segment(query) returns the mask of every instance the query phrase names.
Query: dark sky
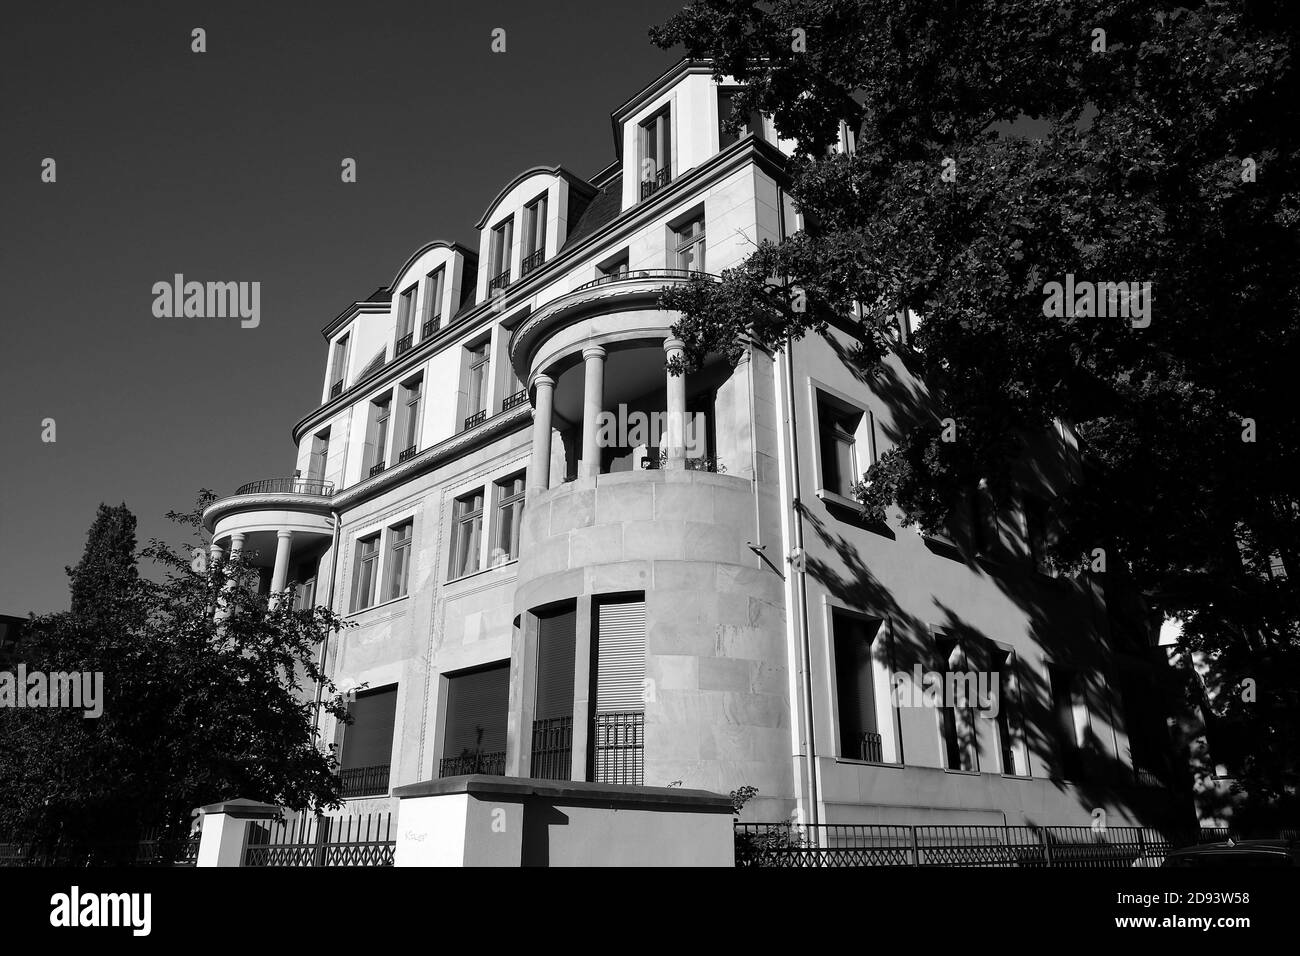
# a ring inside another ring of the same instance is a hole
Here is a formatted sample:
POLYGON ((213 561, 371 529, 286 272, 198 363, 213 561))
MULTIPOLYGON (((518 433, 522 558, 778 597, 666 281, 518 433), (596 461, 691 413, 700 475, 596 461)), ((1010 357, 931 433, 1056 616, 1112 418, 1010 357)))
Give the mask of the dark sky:
POLYGON ((0 352, 0 614, 66 608, 65 566, 77 562, 98 503, 126 503, 138 517, 140 543, 155 535, 181 540, 163 514, 187 507, 201 486, 227 494, 246 481, 293 473, 295 457, 289 428, 318 402, 326 354, 320 328, 352 301, 387 283, 412 250, 434 238, 476 243, 473 225, 499 189, 522 168, 559 162, 588 177, 614 159, 608 113, 678 58, 649 44, 646 29, 683 5, 682 0, 517 2, 107 3, 26 3, 7 10, 0 40, 0 273, 5 301, 0 352), (237 319, 160 319, 152 316, 152 285, 179 272, 196 280, 261 281, 261 325, 244 330, 237 319), (358 160, 358 183, 339 182, 343 157, 358 160), (208 53, 190 52, 192 28, 206 28, 208 53), (39 181, 44 157, 57 160, 57 183, 39 181), (489 50, 494 27, 508 31, 504 55, 489 50), (57 442, 41 442, 41 420, 56 419, 57 442))

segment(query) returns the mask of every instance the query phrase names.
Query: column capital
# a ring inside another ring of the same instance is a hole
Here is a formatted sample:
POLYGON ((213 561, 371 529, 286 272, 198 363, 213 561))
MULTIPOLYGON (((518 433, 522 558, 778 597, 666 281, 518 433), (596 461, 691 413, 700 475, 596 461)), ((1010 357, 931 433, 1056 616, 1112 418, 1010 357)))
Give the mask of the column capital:
POLYGON ((555 384, 555 379, 546 373, 538 373, 531 378, 530 386, 536 388, 541 387, 552 388, 555 384))
POLYGON ((584 360, 590 360, 595 358, 604 359, 607 353, 603 347, 596 345, 590 345, 583 349, 581 355, 584 360))
POLYGON ((277 531, 277 538, 288 539, 292 539, 293 535, 293 531, 288 529, 281 529, 277 531))
POLYGON ((685 347, 685 343, 679 339, 674 337, 670 337, 665 340, 663 345, 665 352, 682 351, 685 347))

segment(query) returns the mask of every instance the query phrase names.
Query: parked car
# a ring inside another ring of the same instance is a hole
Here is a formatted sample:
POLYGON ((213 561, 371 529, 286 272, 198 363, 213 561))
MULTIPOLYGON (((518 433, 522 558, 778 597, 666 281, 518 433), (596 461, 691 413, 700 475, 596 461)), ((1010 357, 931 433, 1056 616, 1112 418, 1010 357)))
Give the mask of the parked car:
POLYGON ((1166 854, 1163 866, 1184 868, 1300 866, 1300 844, 1290 840, 1269 839, 1216 842, 1191 846, 1172 851, 1166 854))

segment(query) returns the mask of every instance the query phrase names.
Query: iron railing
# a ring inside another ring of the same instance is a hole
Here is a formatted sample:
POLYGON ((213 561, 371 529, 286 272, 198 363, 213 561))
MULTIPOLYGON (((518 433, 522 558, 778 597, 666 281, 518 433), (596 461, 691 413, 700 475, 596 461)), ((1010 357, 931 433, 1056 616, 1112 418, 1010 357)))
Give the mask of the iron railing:
POLYGON ((340 380, 333 383, 330 390, 330 398, 336 398, 343 392, 344 380, 340 380))
POLYGON ((593 740, 594 766, 593 781, 599 783, 640 785, 644 783, 644 726, 645 716, 643 712, 612 712, 595 714, 593 740))
POLYGON ((544 250, 539 249, 523 259, 521 263, 521 276, 525 275, 542 265, 544 261, 544 250))
POLYGON ((386 467, 386 462, 380 461, 370 467, 367 476, 372 477, 384 471, 386 467))
POLYGON ((394 359, 411 349, 414 343, 414 334, 412 331, 396 341, 394 353, 394 359))
POLYGON ((464 421, 464 430, 468 430, 480 424, 486 420, 487 416, 487 410, 483 409, 467 417, 464 421))
POLYGON ((423 323, 421 331, 421 341, 427 340, 438 330, 440 323, 440 318, 435 318, 423 323))
POLYGON ((413 445, 399 453, 399 463, 405 462, 416 455, 419 450, 418 445, 413 445))
POLYGON ((872 732, 862 732, 860 743, 860 760, 874 762, 883 762, 883 742, 880 734, 872 732))
POLYGON ((1162 787, 1166 785, 1163 776, 1159 770, 1140 766, 1134 766, 1133 769, 1135 780, 1138 786, 1147 787, 1162 787))
POLYGON ((602 276, 576 287, 573 291, 577 292, 590 288, 618 282, 666 279, 690 279, 697 276, 706 279, 716 279, 717 277, 710 273, 696 270, 662 268, 662 269, 629 271, 610 275, 602 276))
POLYGON ((341 797, 354 797, 386 795, 389 790, 390 764, 384 764, 365 767, 343 769, 339 773, 341 797))
POLYGON ((162 828, 154 826, 141 829, 136 839, 93 841, 87 844, 74 846, 66 841, 58 840, 51 843, 35 840, 30 835, 14 834, 0 836, 0 867, 165 866, 193 866, 197 858, 200 837, 197 832, 183 836, 174 833, 169 837, 162 828))
POLYGON ((301 815, 286 820, 258 821, 247 826, 242 861, 244 867, 384 866, 393 866, 396 843, 391 812, 346 816, 301 815))
POLYGON ((640 198, 644 200, 666 186, 671 180, 671 171, 667 168, 658 170, 654 176, 648 179, 644 180, 640 183, 640 198))
POLYGON ((295 477, 283 477, 266 479, 248 483, 236 489, 235 495, 275 493, 291 493, 329 497, 334 493, 333 483, 316 479, 295 477))
POLYGON ((541 779, 568 780, 571 776, 572 716, 566 716, 533 721, 530 777, 541 779))
POLYGON ((528 394, 527 389, 523 389, 506 397, 502 402, 502 412, 504 412, 524 404, 528 403, 528 394))
POLYGON ((504 290, 510 283, 511 279, 510 270, 506 269, 491 279, 488 286, 489 293, 498 290, 504 290))
POLYGON ((1230 831, 1212 830, 1167 835, 1154 828, 1121 827, 939 826, 828 824, 807 825, 787 823, 735 824, 737 866, 794 867, 851 867, 884 866, 930 867, 1103 868, 1160 867, 1170 850, 1200 842, 1215 842, 1233 835, 1230 831))
POLYGON ((485 753, 468 753, 453 757, 441 758, 439 766, 439 778, 470 774, 478 774, 504 776, 506 755, 505 751, 485 753))

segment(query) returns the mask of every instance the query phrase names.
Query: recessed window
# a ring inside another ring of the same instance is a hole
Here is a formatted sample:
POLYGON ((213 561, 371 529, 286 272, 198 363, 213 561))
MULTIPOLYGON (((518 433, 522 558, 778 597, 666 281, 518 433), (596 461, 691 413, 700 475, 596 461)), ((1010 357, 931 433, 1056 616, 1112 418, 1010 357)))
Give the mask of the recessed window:
POLYGON ((398 436, 398 445, 401 449, 398 455, 399 463, 412 457, 418 452, 419 444, 420 411, 422 395, 422 378, 418 377, 403 384, 400 388, 400 413, 401 417, 398 436))
POLYGON ((543 194, 527 206, 524 211, 523 255, 520 274, 525 275, 542 264, 545 258, 547 205, 547 196, 543 194))
POLYGON ((1073 780, 1081 779, 1083 775, 1083 753, 1089 744, 1090 723, 1086 689, 1083 672, 1052 664, 1049 668, 1049 677, 1059 758, 1056 775, 1073 780))
MULTIPOLYGON (((830 399, 818 392, 817 409, 819 449, 819 461, 821 469, 820 489, 850 499, 854 485, 860 480, 863 470, 857 439, 858 430, 863 424, 866 413, 830 399)), ((870 451, 868 447, 865 454, 869 465, 870 451)))
POLYGON ((364 458, 364 463, 370 476, 384 470, 391 414, 391 394, 386 394, 381 398, 371 402, 364 458))
POLYGON ((977 731, 975 716, 977 676, 971 669, 965 647, 958 638, 940 635, 937 639, 939 658, 939 672, 944 676, 943 695, 939 713, 946 768, 952 770, 979 771, 977 731))
POLYGON ((507 287, 510 282, 510 258, 513 241, 513 216, 492 228, 489 245, 489 283, 488 288, 489 294, 507 287))
POLYGON ((379 558, 380 535, 377 533, 358 540, 356 547, 356 566, 353 595, 352 610, 357 611, 370 607, 375 603, 379 558))
POLYGON ((332 360, 332 380, 331 397, 335 397, 341 393, 346 376, 349 355, 350 337, 345 334, 335 342, 332 360))
POLYGON ((837 711, 840 735, 839 754, 848 759, 878 762, 885 760, 883 741, 878 722, 873 661, 873 644, 881 623, 836 611, 832 615, 836 677, 837 711))
POLYGON ((485 340, 480 344, 468 347, 466 351, 467 366, 466 371, 466 413, 465 428, 470 428, 481 420, 480 416, 485 417, 490 397, 490 342, 485 340))
POLYGON ((439 267, 426 277, 425 305, 423 323, 421 334, 421 340, 427 339, 441 327, 445 277, 446 273, 445 267, 439 267))
POLYGON ((340 763, 340 780, 342 795, 349 797, 388 794, 389 788, 390 766, 393 742, 397 696, 397 684, 389 687, 357 692, 355 699, 348 704, 348 712, 353 721, 345 726, 340 763))
POLYGON ((480 570, 480 559, 484 498, 482 489, 455 500, 453 507, 453 533, 450 577, 454 579, 480 570))
POLYGON ((439 765, 439 778, 474 773, 504 776, 508 729, 510 661, 502 662, 468 671, 447 675, 445 727, 443 741, 443 755, 439 765))
POLYGON ((674 259, 677 270, 705 271, 705 236, 704 217, 702 213, 673 228, 675 242, 674 259))
POLYGON ((598 278, 605 277, 615 277, 628 274, 629 268, 629 259, 628 252, 624 252, 604 262, 597 266, 598 278))
POLYGON ((395 355, 401 355, 412 346, 414 337, 414 330, 416 302, 418 286, 414 284, 399 295, 395 355))
POLYGON ((725 148, 747 135, 753 134, 756 138, 763 138, 764 125, 762 115, 756 110, 751 110, 737 131, 733 131, 728 128, 740 90, 735 88, 722 88, 718 92, 719 141, 721 148, 725 148))
POLYGON ((1052 570, 1048 561, 1048 548, 1050 540, 1050 529, 1047 503, 1040 498, 1027 494, 1023 500, 1026 546, 1027 553, 1036 571, 1045 574, 1050 574, 1052 570))
POLYGON ((644 783, 644 735, 646 691, 646 623, 644 594, 632 598, 602 601, 596 605, 594 643, 596 703, 591 735, 593 756, 591 779, 598 783, 638 785, 644 783))
POLYGON ((639 129, 640 151, 640 193, 643 200, 671 182, 671 150, 670 109, 665 107, 641 124, 639 129))
POLYGON ((524 504, 525 478, 521 472, 496 484, 497 502, 497 516, 494 545, 489 565, 495 566, 518 558, 520 529, 524 504))
POLYGON ((390 532, 387 599, 391 600, 407 595, 413 528, 413 521, 409 520, 392 528, 390 532))
POLYGON ((312 446, 309 461, 307 479, 313 482, 322 481, 326 473, 329 451, 330 429, 326 428, 312 437, 312 446))

